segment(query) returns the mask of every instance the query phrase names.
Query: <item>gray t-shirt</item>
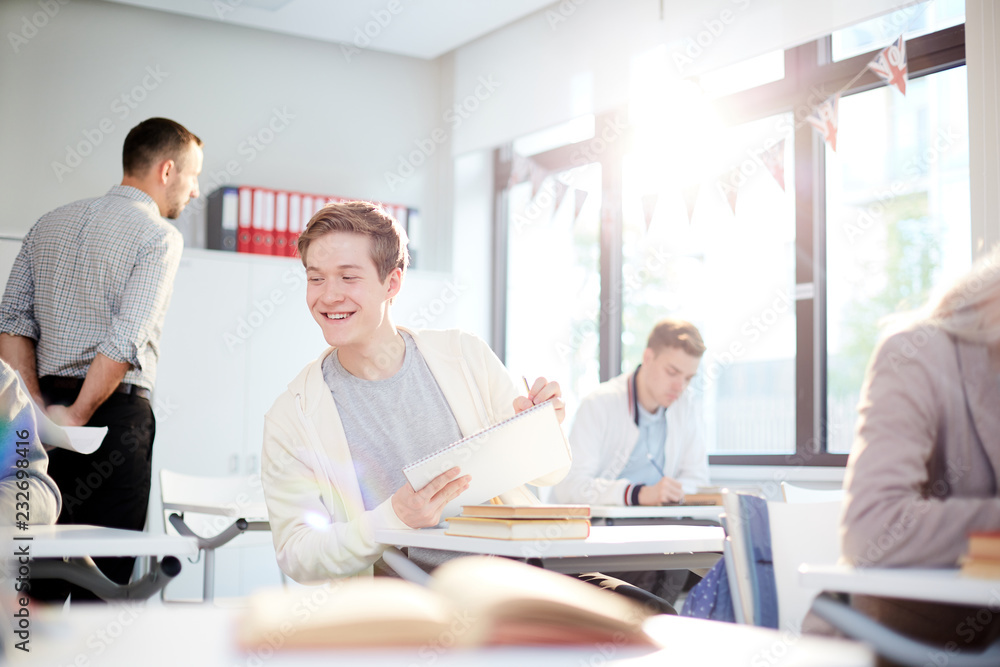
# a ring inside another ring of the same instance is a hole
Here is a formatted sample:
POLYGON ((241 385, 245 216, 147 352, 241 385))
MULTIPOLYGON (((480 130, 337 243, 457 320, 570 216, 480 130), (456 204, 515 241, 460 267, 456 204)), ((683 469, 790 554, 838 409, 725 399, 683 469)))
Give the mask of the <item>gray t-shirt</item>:
POLYGON ((449 405, 410 335, 400 331, 406 345, 402 367, 394 376, 381 380, 365 380, 351 375, 340 363, 336 353, 329 355, 323 362, 324 380, 330 389, 338 410, 361 489, 365 510, 372 510, 389 498, 406 482, 401 469, 406 465, 461 438, 462 434, 449 405))

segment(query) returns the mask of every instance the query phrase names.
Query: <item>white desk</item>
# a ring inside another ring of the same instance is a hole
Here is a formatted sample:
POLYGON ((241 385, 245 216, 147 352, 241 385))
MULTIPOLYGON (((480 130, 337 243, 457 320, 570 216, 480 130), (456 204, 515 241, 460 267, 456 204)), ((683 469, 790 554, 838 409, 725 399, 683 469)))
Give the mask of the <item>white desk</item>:
POLYGON ((799 577, 801 586, 828 591, 889 597, 975 606, 1000 604, 1000 580, 977 579, 960 576, 957 568, 947 569, 889 568, 855 568, 847 566, 811 566, 807 564, 799 567, 799 577))
POLYGON ((688 519, 718 521, 720 516, 724 511, 723 506, 696 506, 669 505, 665 506, 591 506, 591 519, 611 520, 656 519, 688 519))
POLYGON ((106 600, 149 597, 161 589, 182 569, 176 556, 195 556, 198 552, 197 541, 193 538, 149 533, 88 525, 39 525, 24 531, 6 528, 0 532, 5 558, 11 558, 23 554, 32 559, 31 572, 33 577, 63 579, 87 588, 106 600), (143 577, 122 587, 111 582, 93 563, 91 557, 150 557, 150 572, 143 577), (157 566, 155 558, 167 557, 157 566))
POLYGON ((496 647, 457 651, 436 645, 399 649, 283 651, 252 653, 238 651, 232 642, 240 610, 209 607, 154 607, 111 605, 71 610, 66 614, 33 611, 30 664, 59 665, 85 664, 106 667, 175 667, 179 665, 265 665, 269 667, 326 667, 330 665, 374 667, 429 665, 444 667, 463 667, 472 664, 488 667, 578 667, 582 665, 740 665, 763 664, 774 667, 859 667, 873 664, 872 654, 865 646, 848 641, 792 636, 772 630, 672 616, 658 616, 648 620, 648 632, 667 648, 655 651, 610 645, 549 648, 525 647, 496 647))
POLYGON ((193 538, 85 525, 42 525, 30 527, 27 531, 4 531, 5 544, 28 545, 31 558, 48 558, 144 556, 196 556, 198 552, 197 541, 193 538))
POLYGON ((648 526, 594 526, 586 540, 533 540, 517 541, 449 536, 440 528, 413 530, 375 530, 375 541, 386 545, 422 548, 529 559, 540 559, 542 567, 564 573, 579 573, 593 571, 633 571, 711 567, 720 557, 724 536, 722 528, 707 526, 652 525, 648 526))

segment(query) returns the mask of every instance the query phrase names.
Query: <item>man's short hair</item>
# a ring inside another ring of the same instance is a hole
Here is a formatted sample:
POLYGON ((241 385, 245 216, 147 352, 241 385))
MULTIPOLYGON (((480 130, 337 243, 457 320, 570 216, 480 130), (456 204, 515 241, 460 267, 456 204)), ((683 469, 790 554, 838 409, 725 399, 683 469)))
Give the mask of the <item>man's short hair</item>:
POLYGON ((179 168, 183 166, 182 162, 186 155, 186 150, 192 142, 200 148, 203 144, 201 139, 176 122, 165 118, 150 118, 133 127, 126 137, 123 148, 123 171, 126 176, 142 176, 150 168, 163 160, 173 159, 179 168))
POLYGON ((330 233, 337 232, 348 232, 369 236, 371 258, 378 272, 380 281, 384 282, 392 271, 397 268, 405 273, 409 260, 406 235, 401 225, 378 205, 367 201, 349 201, 327 204, 314 214, 298 241, 298 250, 304 265, 306 264, 307 250, 312 242, 330 233))
POLYGON ((653 328, 648 338, 647 347, 656 353, 665 348, 674 347, 682 349, 688 355, 699 358, 704 354, 706 347, 698 329, 689 322, 677 319, 666 318, 659 321, 653 328))

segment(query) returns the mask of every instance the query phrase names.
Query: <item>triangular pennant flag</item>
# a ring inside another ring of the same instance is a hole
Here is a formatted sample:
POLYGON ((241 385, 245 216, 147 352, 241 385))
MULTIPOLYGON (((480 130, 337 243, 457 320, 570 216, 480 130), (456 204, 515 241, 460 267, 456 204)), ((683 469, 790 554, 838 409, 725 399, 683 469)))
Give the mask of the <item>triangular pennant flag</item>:
POLYGON ((531 161, 529 169, 532 188, 532 198, 534 198, 538 192, 542 184, 548 175, 546 171, 536 164, 535 162, 531 161))
POLYGON ((569 186, 558 179, 555 179, 555 186, 556 194, 555 209, 557 210, 561 204, 569 188, 569 186))
POLYGON ((732 170, 720 178, 718 182, 718 187, 720 192, 726 199, 734 215, 736 212, 736 205, 738 193, 738 186, 735 184, 738 183, 741 176, 738 168, 732 170))
POLYGON ((907 67, 907 59, 904 40, 901 34, 894 43, 884 49, 869 63, 868 67, 891 86, 895 86, 905 96, 908 76, 907 67))
POLYGON ((577 189, 575 191, 575 200, 574 223, 580 214, 584 204, 588 196, 588 191, 577 189))
POLYGON ((784 171, 784 155, 785 139, 782 140, 762 154, 762 160, 783 191, 785 190, 784 171))
POLYGON ((526 180, 529 176, 530 160, 516 153, 513 156, 510 174, 508 182, 508 189, 526 180))
POLYGON ((642 196, 642 205, 646 230, 648 232, 658 200, 659 195, 655 193, 642 196))
POLYGON ((692 186, 687 187, 682 190, 682 194, 686 207, 689 224, 693 221, 693 215, 694 209, 700 189, 700 183, 692 186))
POLYGON ((838 123, 838 105, 840 94, 839 92, 822 103, 806 120, 811 125, 817 130, 823 134, 824 138, 830 145, 832 150, 836 152, 836 147, 838 123))

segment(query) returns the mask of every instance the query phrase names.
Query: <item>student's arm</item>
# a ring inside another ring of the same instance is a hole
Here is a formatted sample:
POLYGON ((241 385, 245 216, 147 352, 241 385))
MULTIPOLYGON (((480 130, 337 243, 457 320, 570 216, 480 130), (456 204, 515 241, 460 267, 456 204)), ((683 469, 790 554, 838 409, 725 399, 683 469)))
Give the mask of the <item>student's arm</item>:
POLYGON ((87 424, 94 413, 115 390, 131 367, 128 363, 119 363, 98 352, 89 368, 83 384, 75 402, 71 406, 52 405, 47 408, 47 413, 57 423, 64 426, 81 426, 87 424))
MULTIPOLYGON (((846 559, 856 566, 954 566, 965 550, 969 531, 1000 530, 1000 498, 992 488, 992 496, 970 497, 951 496, 943 498, 923 495, 929 480, 928 465, 939 435, 946 400, 965 401, 960 377, 944 367, 946 358, 954 362, 954 349, 947 342, 944 351, 938 352, 932 339, 922 340, 924 347, 911 341, 912 331, 888 337, 876 351, 862 391, 858 429, 845 476, 846 499, 841 525, 842 550, 846 559)), ((962 475, 962 462, 949 458, 947 475, 962 475)))
MULTIPOLYGON (((295 422, 295 407, 285 404, 285 414, 275 416, 270 413, 265 417, 261 470, 273 541, 279 566, 289 577, 301 583, 315 582, 331 578, 364 574, 380 557, 386 546, 374 542, 374 531, 381 528, 402 529, 409 527, 394 513, 391 497, 369 512, 361 507, 348 508, 346 499, 327 476, 335 462, 321 463, 322 454, 314 451, 295 422)), ((354 471, 339 471, 352 476, 354 471)), ((287 396, 288 404, 295 398, 287 396)))
POLYGON ((34 312, 34 285, 31 262, 31 247, 33 234, 29 231, 13 264, 0 305, 0 334, 0 358, 7 362, 12 368, 20 373, 29 392, 39 405, 43 405, 39 388, 36 364, 36 342, 41 334, 34 312))

